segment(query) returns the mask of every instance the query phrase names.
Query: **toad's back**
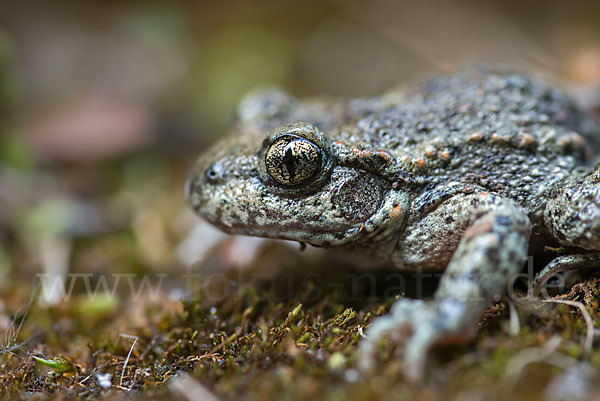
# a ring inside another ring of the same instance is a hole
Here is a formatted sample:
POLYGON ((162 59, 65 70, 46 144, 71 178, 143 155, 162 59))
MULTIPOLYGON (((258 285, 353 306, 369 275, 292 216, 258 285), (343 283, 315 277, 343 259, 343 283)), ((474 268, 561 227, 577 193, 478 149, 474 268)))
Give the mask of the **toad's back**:
POLYGON ((449 77, 434 78, 419 86, 403 91, 392 92, 376 100, 350 102, 351 113, 356 113, 357 118, 349 124, 333 127, 329 134, 333 139, 353 147, 386 151, 394 157, 401 169, 424 179, 428 188, 454 181, 473 184, 514 199, 535 215, 540 215, 546 194, 554 183, 570 176, 584 173, 587 160, 597 151, 600 140, 593 122, 575 107, 571 99, 558 90, 518 75, 502 75, 471 71, 449 77))

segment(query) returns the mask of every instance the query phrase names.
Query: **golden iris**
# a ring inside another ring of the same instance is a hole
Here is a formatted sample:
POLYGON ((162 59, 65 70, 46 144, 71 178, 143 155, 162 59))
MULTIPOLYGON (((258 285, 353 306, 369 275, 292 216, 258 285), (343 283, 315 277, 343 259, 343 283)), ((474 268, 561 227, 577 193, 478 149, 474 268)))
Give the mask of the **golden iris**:
POLYGON ((266 152, 265 157, 265 162, 267 171, 272 178, 281 185, 290 186, 294 186, 302 184, 314 176, 320 170, 322 161, 320 149, 313 143, 305 139, 296 136, 288 135, 280 137, 272 143, 266 152))

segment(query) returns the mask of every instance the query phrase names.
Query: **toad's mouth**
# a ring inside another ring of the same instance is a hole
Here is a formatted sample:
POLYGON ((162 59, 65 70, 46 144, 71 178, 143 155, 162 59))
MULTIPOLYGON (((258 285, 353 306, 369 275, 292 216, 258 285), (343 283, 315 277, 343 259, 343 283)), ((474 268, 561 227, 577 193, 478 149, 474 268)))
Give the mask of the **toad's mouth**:
POLYGON ((188 183, 187 194, 192 207, 206 220, 227 233, 304 242, 319 247, 351 246, 382 241, 392 237, 397 238, 406 221, 409 208, 409 196, 406 192, 392 189, 382 191, 381 196, 376 205, 368 205, 372 209, 367 216, 353 216, 351 211, 343 211, 335 197, 340 197, 340 191, 335 188, 327 188, 323 191, 301 199, 280 197, 257 189, 261 187, 260 182, 247 181, 227 184, 225 188, 217 189, 203 185, 196 186, 192 183, 188 183))

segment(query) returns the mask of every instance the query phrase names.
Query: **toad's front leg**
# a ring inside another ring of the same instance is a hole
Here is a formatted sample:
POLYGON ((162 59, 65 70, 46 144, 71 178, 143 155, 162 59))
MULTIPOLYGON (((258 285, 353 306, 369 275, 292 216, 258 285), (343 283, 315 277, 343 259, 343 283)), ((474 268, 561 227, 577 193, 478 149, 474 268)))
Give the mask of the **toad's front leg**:
MULTIPOLYGON (((485 309, 495 298, 503 293, 509 278, 520 270, 527 253, 531 224, 525 211, 512 201, 489 193, 458 195, 447 201, 416 224, 422 225, 419 230, 422 234, 422 242, 434 241, 445 242, 442 238, 457 239, 459 243, 451 258, 432 301, 426 302, 419 300, 401 299, 393 306, 389 315, 377 319, 366 333, 367 338, 361 344, 360 368, 370 370, 373 364, 375 346, 385 334, 393 341, 405 343, 404 357, 406 377, 414 381, 422 379, 428 350, 436 343, 451 341, 467 341, 474 336, 477 321, 485 309)), ((424 264, 430 266, 435 264, 436 257, 447 258, 447 246, 434 244, 430 252, 439 254, 421 255, 424 264)))

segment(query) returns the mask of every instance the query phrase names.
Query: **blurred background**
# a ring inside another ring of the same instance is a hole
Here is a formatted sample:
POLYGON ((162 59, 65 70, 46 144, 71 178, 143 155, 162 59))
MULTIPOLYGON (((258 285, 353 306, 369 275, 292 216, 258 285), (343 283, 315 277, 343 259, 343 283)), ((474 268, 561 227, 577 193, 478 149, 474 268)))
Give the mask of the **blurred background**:
POLYGON ((272 0, 253 2, 228 0, 219 2, 157 1, 121 2, 32 1, 4 2, 0 5, 0 289, 18 281, 30 282, 40 271, 53 274, 78 273, 150 273, 182 270, 186 260, 180 245, 197 221, 184 202, 182 186, 188 169, 196 155, 226 132, 240 97, 255 85, 275 84, 300 97, 316 95, 353 96, 370 95, 438 71, 449 72, 465 64, 481 62, 539 73, 573 93, 590 110, 600 105, 600 1, 559 2, 529 1, 321 1, 283 2, 272 0))

